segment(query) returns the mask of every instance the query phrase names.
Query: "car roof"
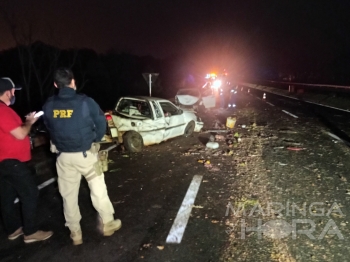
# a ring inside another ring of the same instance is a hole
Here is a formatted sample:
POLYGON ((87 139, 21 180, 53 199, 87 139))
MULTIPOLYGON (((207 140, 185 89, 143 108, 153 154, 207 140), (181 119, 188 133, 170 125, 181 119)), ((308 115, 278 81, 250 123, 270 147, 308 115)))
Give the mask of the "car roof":
POLYGON ((150 101, 166 101, 170 102, 169 100, 162 98, 155 97, 143 96, 125 96, 120 99, 140 99, 150 101))

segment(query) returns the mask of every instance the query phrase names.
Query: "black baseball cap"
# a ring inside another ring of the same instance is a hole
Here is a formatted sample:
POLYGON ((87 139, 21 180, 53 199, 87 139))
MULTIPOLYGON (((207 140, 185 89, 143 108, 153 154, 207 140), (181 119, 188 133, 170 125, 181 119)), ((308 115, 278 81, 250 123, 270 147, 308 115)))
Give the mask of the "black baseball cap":
POLYGON ((20 90, 23 88, 19 86, 16 86, 10 78, 4 77, 0 79, 0 92, 4 92, 12 89, 15 88, 15 90, 20 90))

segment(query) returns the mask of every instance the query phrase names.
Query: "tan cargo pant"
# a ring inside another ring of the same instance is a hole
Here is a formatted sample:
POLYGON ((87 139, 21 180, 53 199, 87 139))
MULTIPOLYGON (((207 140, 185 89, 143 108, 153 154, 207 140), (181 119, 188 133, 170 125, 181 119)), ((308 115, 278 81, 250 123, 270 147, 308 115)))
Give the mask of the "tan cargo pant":
POLYGON ((59 191, 63 199, 64 214, 66 222, 66 226, 73 232, 80 230, 80 224, 81 216, 78 204, 78 196, 81 179, 82 174, 87 181, 90 189, 90 194, 93 206, 99 214, 104 224, 108 223, 114 219, 114 209, 108 195, 103 173, 99 174, 96 170, 97 154, 90 151, 86 151, 87 156, 85 158, 82 152, 70 153, 61 153, 58 157, 56 163, 58 178, 59 191))

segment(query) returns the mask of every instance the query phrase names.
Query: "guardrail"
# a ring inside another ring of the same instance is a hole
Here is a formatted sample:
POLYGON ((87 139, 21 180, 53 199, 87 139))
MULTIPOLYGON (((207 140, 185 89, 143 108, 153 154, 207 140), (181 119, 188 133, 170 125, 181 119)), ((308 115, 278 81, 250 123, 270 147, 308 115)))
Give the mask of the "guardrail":
POLYGON ((279 84, 284 84, 294 86, 304 86, 321 87, 328 87, 333 88, 346 89, 350 89, 350 86, 337 85, 319 84, 300 83, 296 82, 287 82, 281 81, 263 80, 257 80, 260 81, 272 83, 279 84))
POLYGON ((291 92, 283 89, 270 86, 256 84, 248 83, 239 83, 243 86, 250 88, 259 90, 262 92, 271 93, 280 96, 302 101, 307 103, 325 107, 342 111, 348 113, 350 112, 350 96, 344 96, 334 97, 328 94, 308 93, 291 92))

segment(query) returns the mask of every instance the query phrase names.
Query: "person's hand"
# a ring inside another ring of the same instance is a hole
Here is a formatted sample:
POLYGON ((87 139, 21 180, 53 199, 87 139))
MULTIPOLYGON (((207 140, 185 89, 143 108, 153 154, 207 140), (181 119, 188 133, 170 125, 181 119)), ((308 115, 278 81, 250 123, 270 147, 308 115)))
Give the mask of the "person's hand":
POLYGON ((26 120, 25 122, 31 125, 33 125, 39 118, 40 117, 35 118, 34 116, 36 112, 35 111, 30 113, 26 116, 26 120))

